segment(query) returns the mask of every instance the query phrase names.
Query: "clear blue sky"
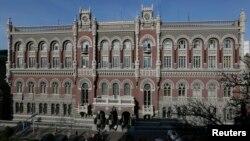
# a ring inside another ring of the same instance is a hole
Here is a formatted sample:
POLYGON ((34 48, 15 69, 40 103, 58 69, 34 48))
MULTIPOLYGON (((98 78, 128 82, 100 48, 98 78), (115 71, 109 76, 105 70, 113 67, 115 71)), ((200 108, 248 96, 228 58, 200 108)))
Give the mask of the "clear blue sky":
MULTIPOLYGON (((71 24, 75 16, 79 17, 78 16, 79 8, 91 8, 92 14, 96 17, 98 21, 125 20, 133 20, 136 16, 136 14, 139 14, 141 9, 141 4, 147 6, 154 5, 154 14, 160 13, 163 21, 187 21, 188 17, 188 12, 191 21, 208 20, 233 20, 239 18, 240 10, 243 8, 249 20, 250 14, 250 0, 0 0, 0 49, 7 49, 6 26, 7 17, 11 17, 14 25, 19 26, 51 25, 64 24, 71 24)), ((250 23, 247 22, 245 39, 250 41, 250 23)))

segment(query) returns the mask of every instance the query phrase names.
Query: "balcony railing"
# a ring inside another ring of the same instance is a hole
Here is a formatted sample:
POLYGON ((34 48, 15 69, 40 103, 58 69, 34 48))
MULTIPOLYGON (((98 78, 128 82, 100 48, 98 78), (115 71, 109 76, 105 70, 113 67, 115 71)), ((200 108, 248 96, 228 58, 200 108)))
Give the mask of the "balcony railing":
POLYGON ((101 106, 105 105, 107 106, 109 105, 114 106, 112 105, 124 106, 129 107, 134 106, 134 97, 130 96, 99 96, 101 97, 94 98, 94 103, 92 103, 96 106, 101 106))

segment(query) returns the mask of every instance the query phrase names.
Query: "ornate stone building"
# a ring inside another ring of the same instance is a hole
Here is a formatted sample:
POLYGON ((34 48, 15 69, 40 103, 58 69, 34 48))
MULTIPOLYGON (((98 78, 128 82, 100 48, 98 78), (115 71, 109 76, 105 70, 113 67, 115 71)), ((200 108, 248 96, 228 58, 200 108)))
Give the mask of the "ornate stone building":
POLYGON ((217 113, 229 120, 232 119, 232 110, 224 108, 225 102, 232 94, 232 90, 221 85, 219 81, 221 72, 236 73, 240 72, 243 67, 239 59, 243 54, 243 46, 246 18, 244 11, 240 13, 239 19, 228 21, 163 22, 159 14, 154 18, 153 7, 142 7, 140 16, 131 21, 121 21, 99 22, 92 16, 90 10, 79 10, 79 20, 75 19, 71 25, 44 26, 24 27, 14 26, 10 20, 7 22, 8 38, 7 80, 11 88, 13 96, 14 118, 27 117, 32 113, 39 113, 43 118, 72 117, 81 118, 80 113, 87 113, 93 111, 94 116, 99 113, 107 115, 115 108, 120 118, 125 115, 134 116, 138 107, 139 118, 147 115, 167 118, 169 111, 173 111, 173 105, 185 103, 194 98, 213 103, 218 107, 217 113))

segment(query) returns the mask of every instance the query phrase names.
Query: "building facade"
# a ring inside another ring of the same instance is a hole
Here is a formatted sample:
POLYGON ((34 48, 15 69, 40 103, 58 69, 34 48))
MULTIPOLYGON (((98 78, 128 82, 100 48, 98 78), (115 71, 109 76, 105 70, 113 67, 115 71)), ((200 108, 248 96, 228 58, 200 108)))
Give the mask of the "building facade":
POLYGON ((153 12, 153 7, 142 7, 140 16, 131 21, 98 22, 91 14, 91 10, 79 10, 79 20, 75 19, 71 25, 20 27, 14 26, 10 20, 7 24, 8 34, 8 46, 7 79, 13 95, 14 118, 26 117, 32 113, 39 113, 43 118, 70 117, 80 118, 84 113, 97 115, 101 113, 107 117, 114 108, 121 119, 125 114, 132 118, 135 114, 142 118, 147 115, 164 118, 171 117, 167 113, 173 110, 174 105, 187 103, 194 98, 213 103, 218 107, 217 113, 226 119, 231 120, 231 109, 225 109, 225 104, 232 94, 232 89, 222 86, 219 81, 221 72, 238 73, 242 70, 243 66, 238 59, 243 56, 243 48, 246 18, 245 13, 241 11, 239 19, 230 21, 208 21, 186 22, 164 22, 158 14, 155 18, 153 12))

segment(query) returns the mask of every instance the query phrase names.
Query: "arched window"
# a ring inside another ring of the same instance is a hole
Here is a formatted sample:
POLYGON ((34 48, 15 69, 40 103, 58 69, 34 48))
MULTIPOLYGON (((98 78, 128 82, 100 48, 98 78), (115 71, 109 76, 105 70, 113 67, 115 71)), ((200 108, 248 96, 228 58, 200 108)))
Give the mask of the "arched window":
POLYGON ((186 41, 182 39, 182 41, 181 39, 178 43, 178 48, 181 49, 185 49, 186 47, 186 41))
POLYGON ((180 90, 178 92, 179 96, 185 96, 186 92, 186 87, 184 83, 180 83, 178 86, 178 90, 180 90))
POLYGON ((119 49, 120 48, 120 44, 119 41, 115 40, 116 41, 113 41, 112 45, 112 49, 119 49))
POLYGON ((20 113, 23 113, 24 107, 23 108, 23 103, 20 103, 20 113))
POLYGON ((168 39, 164 40, 163 44, 163 48, 166 49, 172 49, 172 40, 168 39))
POLYGON ((71 84, 68 82, 66 82, 64 86, 65 90, 65 94, 70 94, 71 92, 71 84))
POLYGON ((40 85, 40 92, 42 93, 46 93, 46 83, 45 82, 41 82, 40 85))
POLYGON ((201 43, 202 45, 201 40, 197 39, 193 41, 195 42, 193 43, 194 45, 194 49, 201 49, 201 43))
POLYGON ((32 113, 35 113, 36 111, 36 104, 34 103, 32 103, 32 105, 31 109, 32 113))
POLYGON ((164 96, 171 96, 171 86, 167 83, 165 84, 164 85, 164 96))
POLYGON ((15 45, 15 51, 23 51, 23 47, 21 43, 22 42, 17 42, 15 45))
POLYGON ((20 107, 18 106, 20 106, 18 102, 17 102, 15 106, 16 113, 19 113, 20 111, 20 107))
POLYGON ((124 62, 124 68, 129 68, 131 65, 130 66, 131 62, 131 51, 130 53, 126 53, 132 49, 131 45, 131 41, 130 40, 126 40, 124 43, 123 47, 124 46, 123 50, 124 49, 123 55, 124 57, 123 64, 124 62))
POLYGON ((43 43, 40 43, 40 51, 47 51, 47 44, 45 42, 41 42, 43 43))
POLYGON ((119 95, 119 84, 118 83, 114 83, 113 86, 113 95, 115 96, 119 95))
POLYGON ((228 38, 224 40, 224 48, 231 48, 232 47, 232 43, 231 39, 228 38))
POLYGON ((193 96, 196 97, 197 97, 201 96, 201 87, 199 83, 194 83, 193 86, 193 96))
POLYGON ((63 114, 66 115, 67 113, 67 104, 63 104, 63 114))
POLYGON ((212 83, 211 83, 208 88, 208 96, 211 97, 215 97, 216 95, 216 85, 212 83))
POLYGON ((224 108, 223 111, 224 116, 224 120, 232 120, 233 118, 233 109, 231 108, 224 108))
POLYGON ((68 106, 68 115, 72 115, 71 114, 72 107, 70 103, 68 106))
POLYGON ((68 51, 72 51, 72 46, 73 46, 71 42, 67 41, 69 42, 66 42, 65 46, 65 50, 68 51))
POLYGON ((27 112, 28 114, 31 113, 32 109, 31 111, 31 104, 29 103, 27 103, 27 112))
POLYGON ((57 116, 58 114, 59 116, 60 110, 60 105, 58 104, 56 104, 56 112, 55 110, 57 116))
POLYGON ((102 40, 101 47, 103 49, 108 49, 109 48, 109 44, 108 41, 104 40, 103 42, 102 40))
POLYGON ((58 51, 59 49, 59 43, 55 41, 56 42, 53 42, 51 47, 53 48, 50 48, 54 51, 58 51))
POLYGON ((81 92, 81 104, 84 105, 88 103, 88 84, 87 83, 83 83, 82 85, 81 92))
POLYGON ((51 115, 54 115, 55 113, 55 104, 51 104, 51 115))
POLYGON ((28 85, 29 93, 34 93, 34 82, 29 82, 28 85))
POLYGON ((208 48, 211 49, 216 49, 217 45, 217 43, 215 39, 210 39, 208 42, 208 48))
POLYGON ((33 42, 29 42, 27 48, 28 46, 28 50, 31 51, 35 51, 35 47, 33 42))
POLYGON ((125 83, 124 86, 124 95, 130 95, 130 89, 131 91, 130 87, 130 84, 129 83, 125 83))
POLYGON ((89 42, 85 40, 85 41, 82 42, 82 53, 87 54, 89 49, 89 42))
POLYGON ((43 108, 43 113, 46 114, 47 114, 47 104, 45 102, 43 108))
POLYGON ((148 107, 149 106, 151 105, 151 88, 150 84, 145 84, 144 87, 144 106, 148 107))
POLYGON ((58 83, 57 82, 53 82, 52 85, 52 93, 54 94, 58 94, 58 83))
POLYGON ((224 86, 224 97, 230 97, 231 95, 231 87, 224 86))
POLYGON ((101 85, 101 94, 103 95, 107 95, 108 93, 108 87, 107 83, 103 82, 101 85))
POLYGON ((143 45, 144 49, 151 49, 152 45, 152 41, 150 39, 146 39, 145 41, 144 39, 143 45))
POLYGON ((124 42, 124 49, 131 49, 132 48, 131 45, 132 45, 131 42, 132 41, 126 40, 124 42))
POLYGON ((120 53, 116 52, 119 51, 120 45, 119 41, 115 40, 114 42, 113 40, 112 47, 112 67, 114 68, 118 68, 120 65, 120 53))
POLYGON ((43 104, 41 103, 39 103, 39 114, 42 114, 43 110, 43 104))
POLYGON ((22 93, 23 91, 23 87, 22 82, 18 81, 16 84, 17 89, 17 93, 22 93))

